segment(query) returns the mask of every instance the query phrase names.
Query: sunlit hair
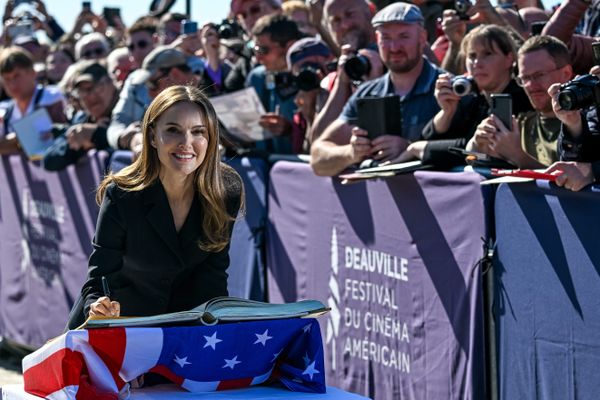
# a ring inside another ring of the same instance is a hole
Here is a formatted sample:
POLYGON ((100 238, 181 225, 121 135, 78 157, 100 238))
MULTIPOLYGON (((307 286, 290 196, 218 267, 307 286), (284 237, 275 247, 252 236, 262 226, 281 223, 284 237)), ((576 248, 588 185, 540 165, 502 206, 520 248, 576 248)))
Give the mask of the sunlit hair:
POLYGON ((172 106, 181 102, 189 102, 198 106, 198 110, 202 116, 208 132, 208 144, 204 160, 194 174, 194 185, 199 197, 202 207, 202 224, 204 236, 198 246, 204 251, 220 251, 226 246, 229 240, 229 223, 235 219, 228 214, 225 204, 226 192, 223 174, 232 169, 221 162, 218 149, 219 135, 217 118, 213 107, 206 96, 198 89, 190 86, 172 86, 159 93, 146 110, 141 126, 143 138, 143 146, 141 154, 135 162, 129 166, 116 173, 112 173, 103 180, 98 188, 96 196, 97 203, 101 204, 108 186, 113 182, 121 189, 127 191, 140 191, 150 186, 158 179, 161 166, 157 150, 151 143, 153 132, 156 127, 157 120, 172 106))
POLYGON ((488 51, 494 52, 494 45, 505 56, 512 54, 515 61, 517 60, 516 44, 510 32, 503 27, 495 25, 480 25, 469 32, 463 39, 461 46, 461 54, 466 60, 469 48, 474 41, 478 41, 488 51))

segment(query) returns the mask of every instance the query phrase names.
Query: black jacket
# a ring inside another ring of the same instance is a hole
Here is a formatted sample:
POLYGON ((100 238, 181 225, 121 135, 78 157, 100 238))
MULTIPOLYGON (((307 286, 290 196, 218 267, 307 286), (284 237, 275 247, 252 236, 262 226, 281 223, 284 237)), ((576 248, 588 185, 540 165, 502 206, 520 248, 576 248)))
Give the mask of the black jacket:
MULTIPOLYGON (((98 218, 87 279, 83 286, 79 300, 71 312, 68 327, 72 329, 80 325, 88 314, 90 304, 103 295, 101 279, 104 275, 109 283, 111 300, 120 301, 122 316, 146 316, 191 309, 215 297, 227 295, 227 269, 229 265, 228 246, 221 251, 212 253, 201 250, 197 242, 203 237, 202 224, 202 209, 197 193, 185 222, 178 233, 176 231, 170 207, 162 183, 158 179, 149 188, 135 192, 127 192, 112 184, 107 188, 98 218)), ((241 178, 230 167, 223 167, 227 193, 226 205, 229 215, 236 217, 240 206, 242 188, 241 178)), ((234 227, 231 222, 230 233, 234 227)))

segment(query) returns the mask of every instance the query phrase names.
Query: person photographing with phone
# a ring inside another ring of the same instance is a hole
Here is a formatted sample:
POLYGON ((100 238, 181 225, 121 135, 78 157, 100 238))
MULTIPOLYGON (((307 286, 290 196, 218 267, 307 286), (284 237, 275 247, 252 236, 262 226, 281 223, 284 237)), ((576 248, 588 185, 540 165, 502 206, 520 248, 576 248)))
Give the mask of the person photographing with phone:
MULTIPOLYGON (((411 143, 405 154, 395 161, 408 161, 412 159, 421 159, 425 163, 443 167, 449 167, 464 164, 464 157, 458 157, 448 151, 450 147, 464 148, 475 132, 479 123, 490 114, 491 107, 496 102, 491 98, 495 94, 504 94, 510 96, 513 110, 518 113, 531 110, 532 107, 524 91, 512 77, 516 55, 516 44, 507 29, 494 25, 481 25, 469 32, 463 40, 461 52, 465 60, 467 75, 455 77, 449 74, 440 75, 435 84, 435 98, 441 110, 423 127, 422 140, 411 143)), ((508 116, 513 115, 509 110, 508 116)))
POLYGON ((495 114, 482 121, 466 149, 479 151, 508 161, 520 168, 542 168, 550 165, 559 159, 557 151, 557 142, 561 127, 560 116, 552 108, 552 98, 548 93, 549 88, 559 86, 568 81, 573 73, 567 46, 559 40, 549 36, 534 36, 526 41, 518 51, 519 76, 515 79, 522 86, 534 107, 534 111, 521 113, 511 118, 513 127, 509 129, 495 114))
POLYGON ((143 145, 141 156, 131 165, 106 177, 97 190, 97 199, 101 206, 94 238, 87 279, 69 317, 68 328, 73 330, 89 316, 146 316, 191 309, 215 297, 227 295, 227 269, 229 265, 228 249, 234 222, 243 201, 243 191, 241 179, 235 171, 221 162, 218 150, 219 134, 217 117, 211 104, 199 89, 188 86, 172 86, 159 94, 149 106, 142 123, 143 145))

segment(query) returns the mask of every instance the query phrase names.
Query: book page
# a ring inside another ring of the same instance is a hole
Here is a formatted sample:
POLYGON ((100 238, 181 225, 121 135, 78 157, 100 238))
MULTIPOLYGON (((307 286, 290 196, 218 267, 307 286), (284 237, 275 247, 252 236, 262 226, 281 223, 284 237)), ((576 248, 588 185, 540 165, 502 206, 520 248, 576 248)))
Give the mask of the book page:
POLYGON ((215 110, 218 117, 231 135, 245 142, 251 142, 263 140, 271 138, 272 134, 262 128, 259 124, 259 119, 261 115, 266 114, 264 108, 253 86, 242 90, 220 96, 212 97, 210 100, 215 110))
POLYGON ((13 123, 16 135, 23 149, 30 160, 34 160, 41 159, 45 151, 53 142, 53 137, 51 132, 52 126, 52 122, 46 109, 42 107, 30 114, 13 123))

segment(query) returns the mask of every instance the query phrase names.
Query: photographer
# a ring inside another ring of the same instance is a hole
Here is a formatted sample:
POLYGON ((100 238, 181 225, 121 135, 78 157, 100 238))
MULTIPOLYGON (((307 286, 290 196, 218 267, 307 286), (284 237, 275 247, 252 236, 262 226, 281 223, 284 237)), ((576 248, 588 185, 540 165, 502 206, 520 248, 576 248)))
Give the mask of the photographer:
MULTIPOLYGON (((599 99, 595 99, 591 107, 580 110, 566 110, 561 107, 558 96, 561 92, 561 85, 555 84, 547 90, 552 99, 552 106, 557 116, 562 121, 562 127, 558 142, 558 149, 561 161, 552 165, 546 172, 562 172, 555 182, 558 185, 574 191, 580 190, 591 183, 600 181, 600 128, 598 114, 599 99)), ((600 67, 596 66, 589 72, 595 76, 600 76, 600 67)))
POLYGON ((253 69, 247 77, 246 87, 254 87, 267 113, 261 116, 259 124, 274 135, 274 138, 254 143, 256 148, 270 153, 285 154, 290 154, 292 150, 291 141, 289 136, 291 132, 291 121, 295 112, 294 93, 288 94, 278 88, 276 84, 278 73, 287 71, 286 53, 290 46, 296 41, 302 38, 302 34, 298 29, 296 23, 284 16, 276 14, 261 17, 255 25, 252 32, 255 46, 254 50, 257 61, 261 64, 253 69))
POLYGON ((218 95, 226 92, 225 81, 232 69, 230 65, 221 60, 220 55, 221 47, 217 30, 217 25, 210 23, 203 26, 200 33, 201 37, 201 41, 205 56, 203 73, 201 78, 200 87, 205 95, 209 97, 218 95))
POLYGON ((329 93, 321 87, 321 83, 327 71, 327 64, 333 59, 333 54, 323 41, 312 38, 304 38, 294 43, 289 49, 287 55, 287 64, 293 75, 294 83, 299 90, 295 98, 295 103, 299 111, 294 115, 292 123, 292 147, 294 153, 307 153, 313 140, 307 135, 314 120, 316 114, 322 107, 329 93))
POLYGON ((407 3, 398 2, 385 7, 373 17, 372 24, 375 29, 379 53, 389 72, 377 79, 364 83, 348 101, 342 113, 311 146, 311 166, 317 175, 330 176, 338 174, 348 167, 370 157, 378 161, 386 161, 396 158, 407 148, 409 141, 418 139, 425 124, 439 109, 433 94, 435 81, 442 71, 423 57, 423 51, 426 44, 426 32, 423 27, 423 17, 418 7, 407 3), (354 126, 357 120, 357 99, 364 97, 383 97, 390 94, 398 95, 401 99, 402 135, 382 135, 371 141, 366 131, 354 126))
POLYGON ((411 156, 440 167, 447 167, 464 163, 463 159, 448 152, 449 147, 464 148, 468 141, 474 134, 478 124, 490 114, 490 95, 494 93, 503 93, 511 95, 515 113, 532 110, 530 102, 522 88, 511 78, 516 56, 516 46, 507 29, 494 25, 481 25, 469 32, 463 41, 461 51, 464 55, 466 68, 470 77, 466 79, 463 85, 469 85, 473 88, 469 91, 466 86, 463 93, 458 92, 459 87, 450 75, 442 73, 436 81, 434 94, 440 110, 423 130, 422 136, 426 141, 413 142, 399 161, 408 161, 411 156))
POLYGON ((383 66, 379 55, 375 50, 375 32, 371 24, 371 13, 367 4, 362 0, 327 0, 324 6, 324 12, 329 31, 337 47, 341 49, 341 54, 338 60, 336 73, 329 76, 329 82, 330 94, 324 107, 316 116, 309 134, 312 142, 318 138, 340 115, 344 106, 352 94, 356 83, 365 80, 375 79, 383 74, 383 66), (345 71, 346 62, 359 55, 367 59, 370 66, 369 71, 361 77, 350 78, 345 71))
POLYGON ((468 148, 482 152, 508 161, 520 168, 536 168, 547 167, 558 159, 557 150, 557 141, 560 131, 560 122, 552 108, 552 99, 548 94, 548 88, 555 84, 559 85, 569 80, 572 75, 572 69, 567 48, 564 43, 555 38, 548 36, 534 36, 526 41, 518 51, 518 62, 520 74, 516 79, 526 92, 535 111, 518 114, 513 120, 513 129, 509 130, 495 117, 488 118, 480 124, 468 148))

